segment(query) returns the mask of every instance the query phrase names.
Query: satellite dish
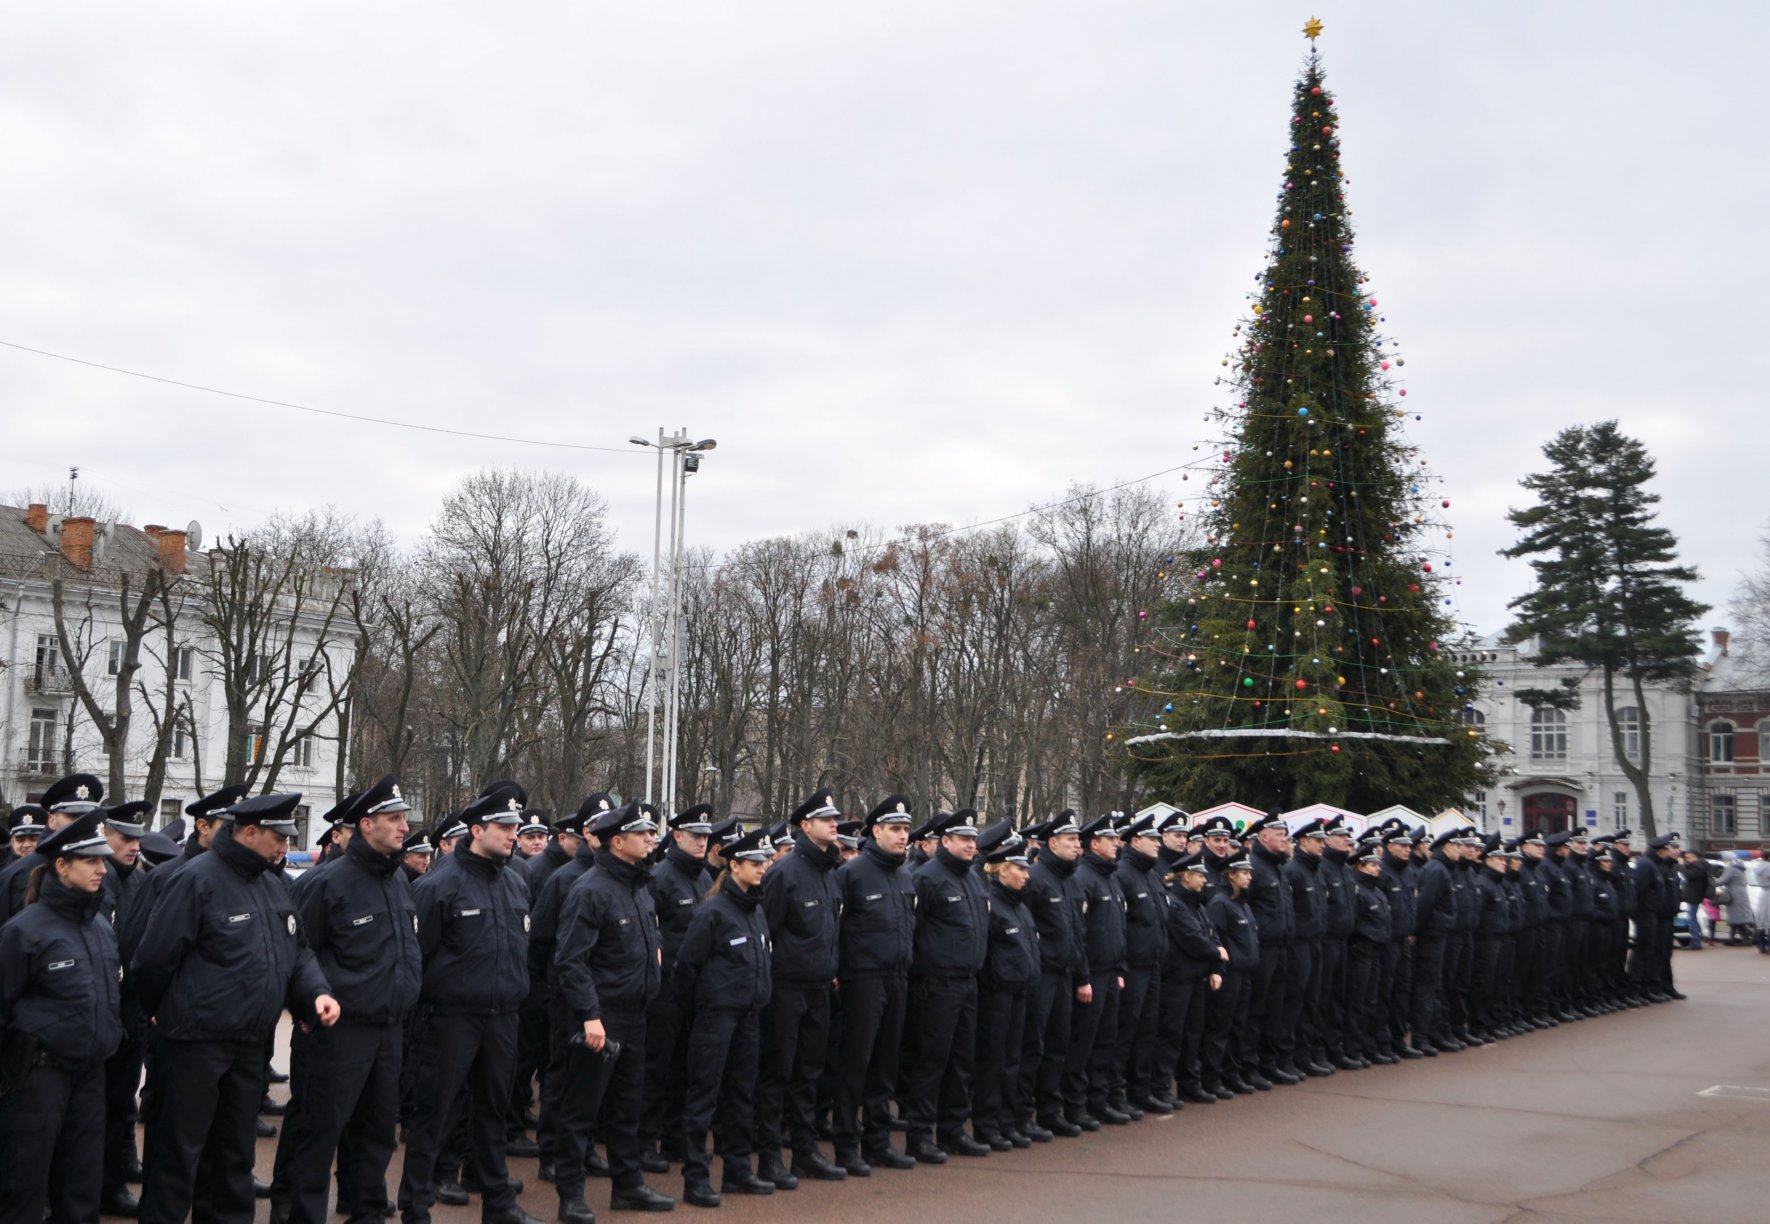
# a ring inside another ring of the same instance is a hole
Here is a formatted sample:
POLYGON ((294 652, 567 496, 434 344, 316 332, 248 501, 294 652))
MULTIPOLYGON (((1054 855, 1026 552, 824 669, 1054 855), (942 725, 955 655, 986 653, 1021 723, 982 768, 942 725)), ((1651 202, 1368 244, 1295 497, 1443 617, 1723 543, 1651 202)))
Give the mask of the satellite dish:
POLYGON ((185 532, 187 549, 194 551, 200 549, 203 541, 203 532, 200 522, 193 519, 187 525, 185 532))
POLYGON ((59 543, 65 516, 61 514, 51 514, 47 517, 44 534, 52 541, 59 543))

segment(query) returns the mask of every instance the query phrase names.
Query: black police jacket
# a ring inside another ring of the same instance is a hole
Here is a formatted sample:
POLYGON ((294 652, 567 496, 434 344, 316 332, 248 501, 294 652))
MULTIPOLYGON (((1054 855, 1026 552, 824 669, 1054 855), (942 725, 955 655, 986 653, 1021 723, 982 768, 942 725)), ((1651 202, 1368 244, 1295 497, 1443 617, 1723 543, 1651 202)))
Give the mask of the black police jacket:
POLYGON ((1502 874, 1501 881, 1507 896, 1511 923, 1511 930, 1515 934, 1524 930, 1526 926, 1526 913, 1522 887, 1519 873, 1509 866, 1507 871, 1502 874))
POLYGON ((728 879, 696 909, 681 942, 670 978, 670 989, 679 1005, 699 1011, 742 1012, 763 1007, 771 998, 771 952, 767 917, 762 911, 760 889, 746 891, 728 879))
POLYGON ((1343 940, 1349 937, 1354 927, 1355 887, 1355 870, 1350 866, 1348 853, 1327 846, 1323 852, 1318 878, 1326 907, 1325 937, 1343 940))
POLYGON ((863 843, 858 854, 835 871, 842 911, 839 972, 842 980, 887 976, 901 976, 909 974, 915 942, 917 893, 915 875, 902 854, 891 855, 870 839, 863 843))
POLYGON ((473 853, 471 837, 462 837, 451 855, 441 856, 412 890, 423 962, 421 1004, 443 1014, 505 1014, 517 1010, 529 991, 527 947, 531 924, 527 887, 512 859, 495 860, 473 853))
POLYGON ((1114 871, 1115 864, 1084 851, 1075 876, 1081 885, 1085 902, 1084 925, 1088 967, 1091 975, 1122 974, 1126 967, 1126 900, 1114 871))
POLYGON ((1451 865, 1452 889, 1457 909, 1456 934, 1471 935, 1478 931, 1480 925, 1481 903, 1476 891, 1477 877, 1488 870, 1479 863, 1472 860, 1463 860, 1451 865))
POLYGON ((335 866, 293 894, 306 939, 340 1006, 339 1023, 379 1024, 398 1021, 417 1004, 423 979, 423 959, 419 945, 417 913, 410 886, 399 869, 401 854, 378 855, 360 835, 353 838, 335 866))
POLYGON ((1165 957, 1168 943, 1167 922, 1168 894, 1160 878, 1157 859, 1140 854, 1127 845, 1121 850, 1115 871, 1126 906, 1126 965, 1131 968, 1158 969, 1165 957))
POLYGON ((1416 907, 1415 880, 1408 862, 1398 858, 1385 848, 1382 859, 1380 879, 1388 905, 1391 924, 1391 942, 1401 942, 1414 935, 1416 927, 1416 907))
POLYGON ((1025 888, 1011 891, 998 879, 988 882, 988 945, 985 963, 979 980, 982 987, 1000 993, 1015 994, 1028 990, 1041 976, 1040 938, 1035 921, 1025 904, 1025 888))
POLYGON ((193 834, 184 844, 182 854, 177 858, 161 864, 152 870, 128 899, 128 904, 121 914, 121 923, 118 927, 120 958, 126 969, 130 965, 153 910, 161 894, 175 876, 208 851, 193 834))
POLYGON ((773 949, 773 983, 804 987, 829 986, 839 973, 839 934, 841 918, 841 894, 835 871, 840 862, 838 845, 820 851, 801 830, 795 833, 795 849, 769 867, 762 884, 763 908, 769 922, 773 949))
POLYGON ((262 857, 234 840, 230 829, 219 830, 210 849, 174 875, 154 907, 130 968, 145 1014, 155 1019, 159 1036, 175 1040, 260 1040, 269 1036, 286 1006, 298 1020, 312 1021, 314 999, 331 991, 302 935, 289 892, 262 857))
POLYGON ((1635 893, 1636 887, 1635 877, 1630 870, 1629 856, 1613 849, 1610 853, 1613 863, 1613 867, 1609 877, 1617 895, 1618 917, 1625 920, 1635 913, 1636 903, 1635 893))
POLYGON ((1228 968, 1239 973, 1251 973, 1258 967, 1260 952, 1257 918, 1244 896, 1240 898, 1232 897, 1230 890, 1226 887, 1206 900, 1205 910, 1212 927, 1229 953, 1228 968))
POLYGON ((1074 986, 1087 982, 1089 972, 1085 933, 1085 899, 1075 860, 1065 860, 1052 853, 1044 853, 1034 862, 1028 884, 1024 890, 1024 900, 1039 930, 1042 972, 1068 974, 1074 986))
POLYGON ((585 839, 571 861, 550 875, 533 903, 528 958, 532 978, 538 975, 546 984, 548 993, 557 993, 553 961, 560 919, 566 898, 577 881, 594 868, 596 852, 585 839))
POLYGON ((19 1033, 35 1038, 39 1049, 69 1069, 97 1069, 119 1046, 123 1032, 120 1014, 120 973, 115 932, 101 914, 103 892, 85 893, 63 887, 51 868, 44 876, 37 902, 26 907, 0 931, 0 1034, 19 1033))
POLYGON ((1478 918, 1477 933, 1485 938, 1498 938, 1512 933, 1510 903, 1500 875, 1492 869, 1484 866, 1479 869, 1474 880, 1474 892, 1478 906, 1478 918))
POLYGON ((1634 900, 1635 906, 1632 917, 1643 920, 1659 917, 1664 878, 1654 857, 1649 854, 1642 854, 1631 866, 1631 875, 1634 882, 1634 900))
POLYGON ((1661 918, 1675 918, 1682 910, 1680 880, 1682 876, 1678 863, 1670 859, 1652 859, 1653 864, 1663 884, 1657 899, 1657 916, 1661 918))
POLYGON ((1538 864, 1538 877, 1544 886, 1548 900, 1550 921, 1566 921, 1572 914, 1572 892, 1562 864, 1551 854, 1547 854, 1538 864))
POLYGON ((1588 856, 1570 852, 1561 865, 1568 882, 1571 899, 1571 915, 1577 919, 1588 919, 1594 916, 1592 889, 1592 880, 1587 868, 1588 856))
POLYGON ((1612 875, 1599 866, 1594 856, 1588 868, 1589 885, 1592 911, 1591 917, 1594 921, 1611 922, 1620 914, 1618 894, 1612 883, 1612 875))
POLYGON ((1442 938, 1455 933, 1458 919, 1457 898, 1454 880, 1452 866, 1440 851, 1419 870, 1417 888, 1416 933, 1422 937, 1442 938))
POLYGON ((924 864, 914 870, 916 893, 916 927, 911 972, 916 977, 970 977, 981 971, 987 954, 989 935, 989 903, 982 879, 970 863, 957 858, 942 846, 924 864))
POLYGON ((1208 912, 1204 890, 1193 892, 1178 882, 1165 886, 1170 900, 1165 912, 1165 934, 1168 944, 1168 954, 1164 968, 1164 975, 1176 981, 1198 981, 1226 967, 1219 951, 1223 944, 1208 912))
POLYGON ((1391 943, 1395 939, 1393 918, 1389 906, 1389 890, 1381 874, 1374 877, 1361 873, 1355 873, 1352 900, 1353 927, 1350 938, 1361 943, 1380 945, 1391 943))
POLYGON ((531 914, 533 903, 537 900, 551 876, 571 861, 574 855, 567 853, 559 844, 556 837, 551 837, 542 852, 520 862, 513 862, 512 866, 520 871, 524 878, 531 902, 531 914))
POLYGON ((1326 934, 1327 902, 1320 878, 1322 863, 1321 857, 1298 850, 1282 868, 1280 873, 1286 887, 1290 890, 1293 910, 1293 938, 1300 940, 1318 940, 1326 934))
POLYGON ((649 864, 624 862, 605 849, 596 853, 596 869, 582 876, 567 895, 561 915, 554 956, 558 1000, 579 1024, 600 1017, 606 1009, 635 1013, 647 1008, 661 990, 661 936, 654 899, 647 885, 649 864))
POLYGON ((1522 860, 1517 879, 1517 885, 1523 901, 1524 916, 1522 929, 1536 928, 1549 920, 1550 914, 1549 896, 1547 882, 1539 870, 1539 861, 1527 857, 1522 860))
POLYGON ((1287 945, 1295 934, 1295 920, 1292 895, 1281 874, 1286 859, 1269 851, 1256 843, 1249 854, 1252 877, 1244 899, 1255 918, 1260 943, 1264 945, 1287 945))
POLYGON ((668 975, 697 908, 706 896, 710 885, 704 860, 694 857, 672 844, 661 859, 651 870, 648 885, 653 895, 661 935, 664 973, 668 975))
POLYGON ((107 872, 101 879, 101 894, 100 913, 115 930, 119 930, 135 899, 143 889, 150 871, 143 860, 138 859, 135 865, 125 868, 113 860, 107 861, 107 872))

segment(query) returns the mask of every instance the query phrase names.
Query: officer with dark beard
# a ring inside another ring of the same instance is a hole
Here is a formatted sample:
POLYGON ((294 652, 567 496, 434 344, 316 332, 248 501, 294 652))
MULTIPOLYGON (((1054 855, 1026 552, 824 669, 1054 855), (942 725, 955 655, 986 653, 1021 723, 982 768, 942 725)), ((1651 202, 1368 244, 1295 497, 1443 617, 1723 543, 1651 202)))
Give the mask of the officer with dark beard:
POLYGON ((822 1157, 815 1124, 815 1094, 829 1043, 831 995, 838 975, 841 896, 835 870, 840 862, 836 828, 841 817, 830 790, 821 788, 791 813, 792 849, 774 862, 762 881, 763 903, 773 940, 772 997, 762 1019, 762 1055, 756 1107, 758 1173, 784 1191, 796 1188, 800 1175, 820 1180, 844 1180, 847 1174, 822 1157), (790 1144, 793 1169, 785 1167, 779 1153, 790 1144))
POLYGON ((913 1168, 915 1160, 891 1146, 888 1125, 891 1096, 897 1083, 916 927, 916 880, 905 859, 911 819, 908 796, 892 794, 867 813, 860 853, 836 871, 842 910, 839 977, 846 1021, 835 1060, 836 1081, 833 1120, 836 1162, 851 1176, 868 1176, 875 1165, 898 1169, 913 1168))

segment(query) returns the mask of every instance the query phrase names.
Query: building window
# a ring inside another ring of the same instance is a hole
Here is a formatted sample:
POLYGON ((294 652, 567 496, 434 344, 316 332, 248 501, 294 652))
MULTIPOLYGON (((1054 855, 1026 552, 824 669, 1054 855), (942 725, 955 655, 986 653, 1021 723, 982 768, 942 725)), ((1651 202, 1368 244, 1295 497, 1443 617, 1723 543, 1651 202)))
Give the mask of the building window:
POLYGON ((1472 706, 1466 706, 1463 711, 1463 722, 1470 727, 1481 728, 1485 727, 1486 721, 1484 713, 1472 706))
POLYGON ((1616 718, 1617 728, 1621 738, 1623 750, 1629 760, 1638 760, 1641 752, 1641 710, 1637 707, 1629 706, 1616 709, 1616 718))
POLYGON ((313 761, 313 740, 311 736, 300 738, 292 747, 289 754, 290 764, 296 768, 311 768, 313 761))
POLYGON ((1613 826, 1619 829, 1627 827, 1628 819, 1628 792, 1624 791, 1613 792, 1613 826))
POLYGON ((1716 791, 1710 793, 1711 834, 1717 836, 1735 836, 1737 832, 1736 805, 1734 793, 1728 791, 1716 791))
POLYGON ((295 837, 290 841, 290 848, 296 848, 308 844, 309 822, 311 809, 309 805, 303 804, 295 807, 292 814, 298 831, 295 837))
POLYGON ((1531 719, 1531 757, 1536 760, 1565 760, 1567 756, 1567 740, 1566 717, 1563 711, 1550 707, 1542 707, 1533 711, 1531 719))
POLYGON ((34 662, 34 679, 37 687, 42 688, 60 676, 62 661, 57 637, 53 634, 38 634, 34 662))
POLYGON ((57 758, 57 713, 56 709, 34 708, 31 715, 26 767, 32 771, 49 772, 56 768, 57 758))
POLYGON ((258 727, 250 731, 246 748, 246 764, 251 765, 257 764, 263 756, 266 746, 267 736, 264 727, 258 727))
POLYGON ((180 801, 176 799, 161 799, 159 806, 159 827, 163 828, 178 818, 181 814, 182 809, 180 801))
POLYGON ((127 652, 127 641, 118 639, 114 639, 109 642, 107 666, 107 675, 116 676, 121 673, 127 652))
POLYGON ((190 758, 192 745, 190 732, 181 717, 175 724, 172 733, 170 748, 170 758, 177 760, 186 760, 190 758))
POLYGON ((1760 722, 1758 729, 1758 759, 1762 770, 1770 761, 1770 718, 1760 722))
POLYGON ((1727 720, 1717 720, 1708 726, 1709 747, 1709 762, 1715 765, 1731 765, 1734 760, 1734 743, 1735 725, 1727 720))
POLYGON ((1472 812, 1483 825, 1486 821, 1488 806, 1488 799, 1486 790, 1477 790, 1473 795, 1470 806, 1472 812))

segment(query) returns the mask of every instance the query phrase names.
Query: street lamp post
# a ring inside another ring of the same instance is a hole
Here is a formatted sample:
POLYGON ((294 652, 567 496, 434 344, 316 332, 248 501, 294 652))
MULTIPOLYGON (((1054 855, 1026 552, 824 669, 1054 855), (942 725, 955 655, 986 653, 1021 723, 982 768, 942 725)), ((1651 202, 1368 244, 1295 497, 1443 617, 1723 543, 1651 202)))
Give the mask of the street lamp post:
POLYGON ((681 644, 680 599, 686 476, 699 468, 700 454, 716 449, 716 439, 693 440, 685 428, 668 435, 660 426, 656 443, 636 435, 628 440, 635 445, 657 448, 659 461, 654 534, 654 553, 650 606, 650 645, 647 680, 645 799, 659 804, 667 815, 672 806, 676 779, 675 763, 681 644), (664 509, 664 454, 670 454, 670 576, 668 609, 659 606, 663 559, 664 509), (666 636, 669 642, 669 685, 667 697, 660 693, 660 662, 666 636), (662 760, 657 749, 661 730, 662 760), (659 728, 660 706, 663 724, 659 728))

